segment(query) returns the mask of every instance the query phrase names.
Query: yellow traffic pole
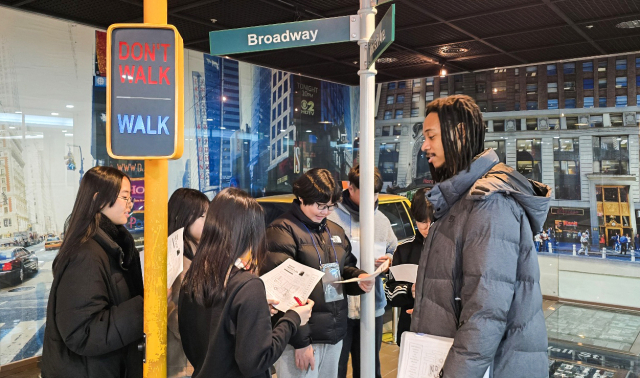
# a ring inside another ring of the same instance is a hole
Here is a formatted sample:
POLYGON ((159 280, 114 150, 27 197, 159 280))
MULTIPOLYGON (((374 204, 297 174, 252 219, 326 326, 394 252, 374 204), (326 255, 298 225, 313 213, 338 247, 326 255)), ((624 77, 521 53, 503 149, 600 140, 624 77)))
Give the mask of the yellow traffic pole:
MULTIPOLYGON (((144 331, 146 335, 146 362, 143 369, 145 378, 167 378, 166 359, 167 333, 167 248, 168 226, 168 161, 165 159, 145 161, 145 207, 144 248, 144 270, 145 274, 144 293, 144 331)), ((144 23, 167 25, 167 0, 144 0, 144 23)))

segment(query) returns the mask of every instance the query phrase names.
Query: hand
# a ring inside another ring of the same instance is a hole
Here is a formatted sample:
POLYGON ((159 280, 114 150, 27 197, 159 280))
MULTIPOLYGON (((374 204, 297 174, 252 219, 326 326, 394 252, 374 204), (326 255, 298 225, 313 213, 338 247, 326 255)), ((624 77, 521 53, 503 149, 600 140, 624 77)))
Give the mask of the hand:
MULTIPOLYGON (((366 293, 369 293, 372 289, 375 283, 375 279, 373 278, 371 279, 370 279, 358 282, 359 287, 366 293)), ((360 278, 364 278, 372 276, 369 274, 361 274, 357 277, 360 278)))
POLYGON ((312 309, 314 305, 314 301, 308 299, 306 305, 302 306, 295 306, 290 309, 294 311, 300 316, 301 321, 300 325, 302 326, 306 325, 312 313, 312 309))
POLYGON ((412 314, 414 310, 412 309, 408 309, 410 310, 406 310, 406 313, 412 315, 412 314))
POLYGON ((411 292, 414 299, 415 299, 416 295, 415 286, 415 284, 412 284, 412 287, 411 292))
POLYGON ((307 370, 310 364, 312 372, 315 367, 315 358, 314 356, 315 352, 311 344, 305 348, 295 350, 295 357, 296 367, 301 370, 307 370))
POLYGON ((275 307, 276 304, 277 306, 280 302, 277 300, 271 299, 267 299, 267 301, 269 305, 270 315, 272 316, 278 313, 278 311, 275 307))
MULTIPOLYGON (((391 257, 387 255, 386 255, 377 259, 374 264, 376 269, 382 265, 385 261, 389 260, 391 260, 391 257)), ((391 261, 389 263, 389 265, 391 265, 391 261)))

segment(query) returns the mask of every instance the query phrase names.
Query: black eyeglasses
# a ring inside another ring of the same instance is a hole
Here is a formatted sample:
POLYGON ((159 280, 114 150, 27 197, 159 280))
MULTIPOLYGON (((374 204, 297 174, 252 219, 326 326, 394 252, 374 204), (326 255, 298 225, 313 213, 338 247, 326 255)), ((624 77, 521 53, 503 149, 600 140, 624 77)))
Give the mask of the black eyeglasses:
POLYGON ((336 205, 331 205, 316 203, 318 210, 322 211, 327 210, 332 211, 338 206, 336 205))

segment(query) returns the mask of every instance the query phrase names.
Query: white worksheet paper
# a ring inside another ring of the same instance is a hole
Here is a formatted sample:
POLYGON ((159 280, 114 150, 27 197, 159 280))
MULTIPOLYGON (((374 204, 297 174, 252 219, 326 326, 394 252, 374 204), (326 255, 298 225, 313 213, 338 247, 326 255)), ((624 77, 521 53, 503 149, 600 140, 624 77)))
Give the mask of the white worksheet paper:
MULTIPOLYGON (((454 339, 423 334, 417 334, 413 332, 403 332, 400 352, 397 378, 438 378, 447 356, 450 349, 453 344, 454 339)), ((489 367, 483 377, 484 378, 489 378, 489 367)))
POLYGON ((184 228, 180 228, 168 237, 167 254, 167 289, 171 288, 174 282, 184 269, 184 261, 183 257, 184 253, 184 241, 183 236, 184 232, 184 228))
POLYGON ((281 311, 285 312, 298 304, 293 297, 296 297, 305 303, 316 285, 324 275, 324 272, 299 263, 292 259, 288 259, 271 271, 260 277, 264 281, 267 297, 269 299, 274 299, 280 302, 275 308, 281 311))
POLYGON ((345 280, 337 281, 333 282, 336 284, 341 283, 348 283, 359 282, 373 279, 389 268, 390 260, 387 260, 377 268, 374 272, 374 273, 367 277, 363 278, 353 278, 345 280))
MULTIPOLYGON (((350 242, 352 247, 351 253, 355 256, 357 260, 356 267, 360 269, 360 252, 361 246, 359 238, 353 237, 355 238, 350 238, 350 242)), ((374 261, 383 256, 387 253, 386 248, 387 247, 385 242, 374 242, 374 261)))
POLYGON ((403 264, 390 267, 390 270, 393 276, 396 281, 415 283, 417 279, 417 275, 418 265, 414 264, 403 264))

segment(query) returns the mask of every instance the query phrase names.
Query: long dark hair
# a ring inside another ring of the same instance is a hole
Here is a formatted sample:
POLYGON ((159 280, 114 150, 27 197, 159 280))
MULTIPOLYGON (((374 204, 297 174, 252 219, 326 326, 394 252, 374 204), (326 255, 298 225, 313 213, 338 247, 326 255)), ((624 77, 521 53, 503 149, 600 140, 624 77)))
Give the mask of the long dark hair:
POLYGON ((189 260, 193 260, 195 252, 191 250, 191 245, 196 246, 199 244, 189 232, 189 227, 203 214, 207 211, 209 204, 209 199, 201 192, 197 190, 188 188, 179 188, 171 196, 168 203, 168 234, 170 235, 179 229, 184 227, 184 254, 189 260))
POLYGON ((210 307, 216 298, 224 298, 228 279, 235 262, 247 252, 251 251, 251 265, 254 271, 258 270, 260 264, 264 261, 266 253, 265 227, 264 212, 261 206, 245 192, 236 188, 226 188, 217 194, 210 204, 207 214, 201 240, 191 266, 185 276, 182 286, 182 290, 191 295, 200 305, 210 307))
POLYGON ((96 166, 86 172, 80 184, 72 212, 65 224, 64 232, 65 236, 58 254, 53 263, 52 268, 55 275, 58 262, 70 257, 77 252, 76 247, 93 237, 98 230, 102 208, 113 206, 121 190, 123 179, 131 180, 126 174, 112 167, 96 166))
POLYGON ((472 98, 465 95, 454 95, 434 100, 428 104, 426 114, 437 112, 440 124, 441 137, 445 158, 444 166, 437 169, 429 162, 429 166, 432 176, 436 182, 441 182, 464 170, 468 170, 474 158, 484 150, 484 142, 485 128, 481 111, 472 98))

